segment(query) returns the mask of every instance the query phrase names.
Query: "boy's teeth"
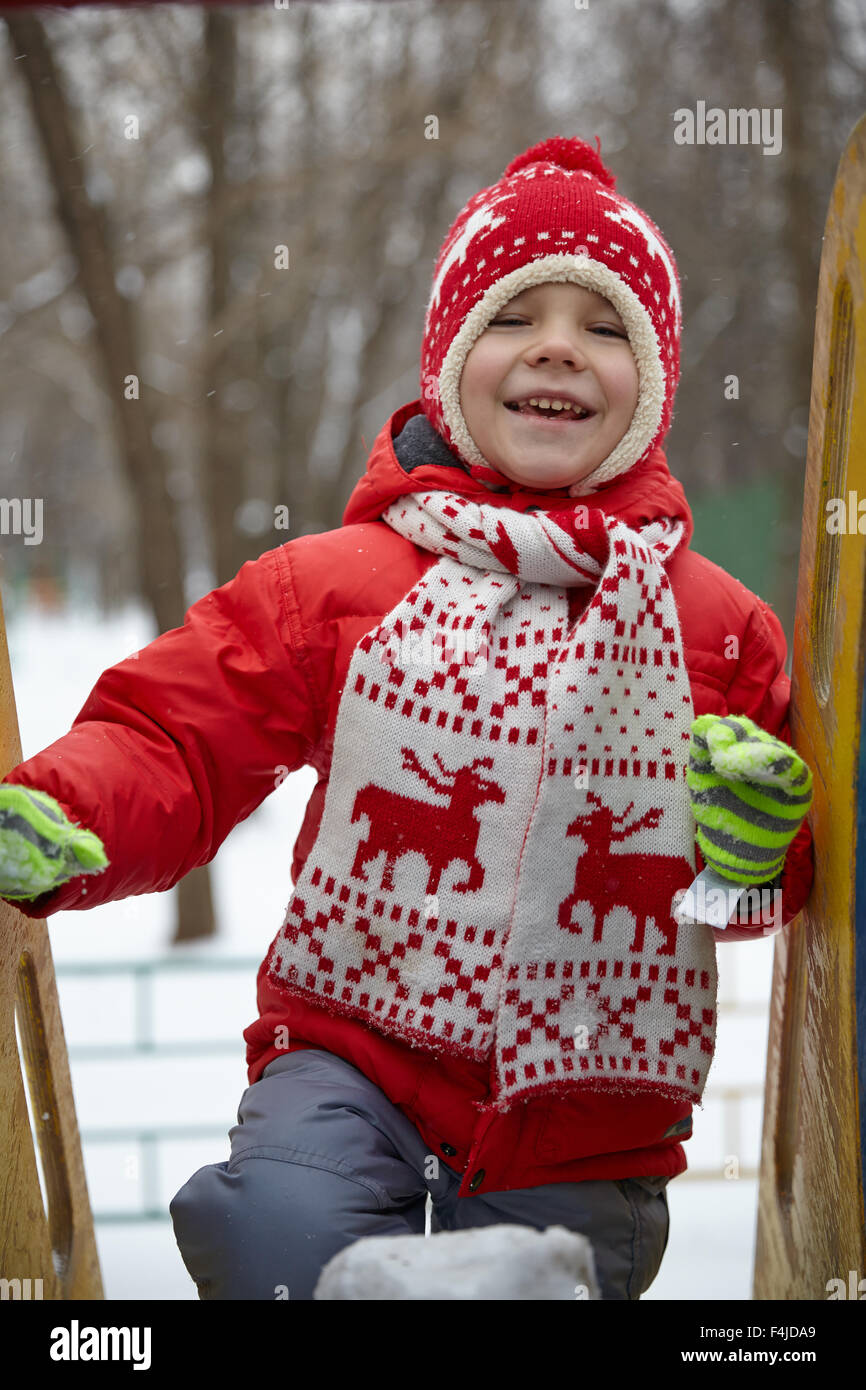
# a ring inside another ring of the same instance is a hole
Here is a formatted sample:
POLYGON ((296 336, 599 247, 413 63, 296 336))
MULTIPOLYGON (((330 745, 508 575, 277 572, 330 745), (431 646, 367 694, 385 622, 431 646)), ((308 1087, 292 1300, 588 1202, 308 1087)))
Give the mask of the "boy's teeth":
POLYGON ((555 398, 529 398, 526 404, 538 408, 559 412, 563 411, 574 414, 578 418, 582 418, 588 413, 581 407, 573 405, 573 403, 555 398))

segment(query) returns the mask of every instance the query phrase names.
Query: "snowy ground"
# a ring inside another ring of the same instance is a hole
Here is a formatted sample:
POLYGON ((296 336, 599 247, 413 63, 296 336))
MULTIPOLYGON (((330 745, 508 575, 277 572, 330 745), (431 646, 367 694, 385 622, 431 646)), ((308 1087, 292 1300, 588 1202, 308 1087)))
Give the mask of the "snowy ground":
MULTIPOLYGON (((146 1167, 132 1142, 122 1138, 110 1143, 88 1141, 88 1131, 148 1126, 213 1125, 214 1137, 160 1141, 153 1203, 164 1211, 164 1221, 97 1220, 96 1233, 107 1299, 194 1299, 198 1296, 179 1256, 168 1217, 168 1201, 198 1167, 228 1158, 228 1132, 247 1081, 241 1030, 255 1019, 255 970, 280 924, 290 891, 291 851, 315 777, 307 767, 287 779, 225 842, 212 865, 220 935, 207 944, 169 948, 174 892, 140 897, 82 912, 58 913, 48 920, 56 966, 91 1202, 95 1212, 121 1216, 146 1202, 146 1167), (75 1046, 130 1041, 133 998, 129 975, 83 981, 61 974, 64 964, 136 961, 202 959, 201 971, 165 973, 155 989, 154 1028, 158 1041, 219 1040, 224 1050, 203 1057, 96 1060, 75 1058, 75 1046), (238 972, 207 972, 205 962, 217 956, 250 960, 238 972), (274 871, 268 861, 275 843, 284 846, 283 870, 274 871)), ((718 1180, 692 1180, 687 1173, 667 1188, 672 1230, 662 1268, 646 1299, 750 1299, 757 1198, 756 1181, 722 1177, 729 1155, 737 1154, 743 1167, 757 1167, 762 1111, 760 1094, 725 1113, 717 1092, 723 1087, 760 1084, 764 1076, 773 943, 768 941, 730 945, 719 950, 720 1000, 762 1006, 752 1015, 721 1014, 717 1049, 702 1110, 695 1110, 695 1137, 685 1145, 690 1166, 719 1173, 718 1180)), ((24 759, 65 733, 101 671, 147 643, 154 634, 142 612, 133 608, 110 622, 95 613, 50 615, 31 607, 7 619, 9 644, 24 759)))

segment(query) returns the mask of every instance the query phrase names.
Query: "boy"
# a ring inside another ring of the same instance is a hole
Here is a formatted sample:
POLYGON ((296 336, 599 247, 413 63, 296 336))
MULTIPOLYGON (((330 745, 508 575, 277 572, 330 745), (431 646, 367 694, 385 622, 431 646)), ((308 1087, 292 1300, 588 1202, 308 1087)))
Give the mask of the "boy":
POLYGON ((598 152, 580 140, 553 138, 525 152, 460 212, 437 258, 421 353, 422 398, 396 411, 380 433, 339 528, 271 550, 191 608, 183 625, 103 674, 67 736, 15 769, 0 788, 3 890, 33 916, 169 887, 215 854, 227 833, 273 790, 276 770, 311 764, 321 774, 293 854, 293 895, 258 977, 259 1018, 245 1032, 249 1076, 228 1161, 199 1169, 170 1203, 177 1241, 202 1299, 310 1298, 325 1261, 360 1236, 423 1231, 428 1191, 436 1230, 498 1223, 561 1224, 590 1237, 603 1298, 636 1299, 653 1283, 668 1239, 667 1180, 683 1171, 693 1105, 700 1103, 715 1046, 716 941, 764 935, 759 919, 723 931, 674 919, 675 895, 692 883, 699 854, 732 882, 781 888, 783 926, 802 908, 811 886, 810 772, 788 745, 785 639, 773 611, 718 567, 689 550, 692 515, 662 453, 679 372, 680 296, 674 257, 655 224, 620 195, 598 152))

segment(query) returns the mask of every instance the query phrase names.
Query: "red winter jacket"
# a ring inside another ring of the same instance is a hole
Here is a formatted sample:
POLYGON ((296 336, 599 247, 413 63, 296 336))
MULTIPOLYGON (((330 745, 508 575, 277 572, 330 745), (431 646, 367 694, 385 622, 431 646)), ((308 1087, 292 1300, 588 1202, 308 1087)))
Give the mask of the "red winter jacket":
MULTIPOLYGON (((550 507, 565 491, 532 494, 513 484, 496 493, 458 467, 424 463, 407 474, 397 459, 392 441, 421 405, 417 400, 397 410, 379 434, 338 530, 296 538, 244 565, 235 578, 192 605, 182 625, 103 673, 67 734, 13 770, 4 781, 41 788, 56 798, 71 819, 100 835, 111 864, 101 875, 77 878, 19 908, 32 918, 170 888, 192 869, 213 859, 226 836, 272 792, 286 769, 313 766, 319 775, 294 849, 291 878, 296 882, 317 833, 326 791, 338 704, 352 652, 439 556, 419 548, 376 518, 395 497, 421 488, 452 490, 494 505, 550 507)), ((265 960, 258 971, 258 1019, 245 1030, 249 1081, 256 1081, 288 1033, 290 1050, 314 1046, 342 1056, 372 1079, 419 1129, 431 1153, 462 1174, 460 1196, 567 1181, 679 1174, 687 1167, 682 1141, 691 1136, 691 1106, 654 1097, 627 1099, 596 1093, 564 1099, 532 1098, 500 1116, 477 1114, 488 1097, 489 1063, 442 1058, 280 992, 265 978, 265 960)), ((678 609, 695 713, 743 714, 789 743, 786 642, 774 611, 724 570, 687 548, 694 527, 685 497, 658 448, 649 460, 586 499, 634 527, 668 510, 687 517, 687 536, 666 566, 678 609)), ((789 848, 782 877, 782 926, 799 913, 812 889, 812 837, 806 820, 789 848)), ((763 936, 761 924, 713 932, 717 942, 763 936)), ((569 590, 572 615, 580 615, 593 593, 590 587, 569 590)))

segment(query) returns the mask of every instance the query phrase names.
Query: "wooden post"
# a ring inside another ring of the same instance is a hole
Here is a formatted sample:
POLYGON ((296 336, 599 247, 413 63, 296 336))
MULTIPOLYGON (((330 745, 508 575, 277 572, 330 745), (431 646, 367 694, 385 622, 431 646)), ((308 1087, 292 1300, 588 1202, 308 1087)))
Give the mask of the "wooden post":
MULTIPOLYGON (((31 920, 0 899, 0 1218, 0 1287, 3 1298, 100 1299, 104 1297, 88 1195, 48 931, 44 920, 31 920), (47 1214, 41 1192, 15 1027, 17 1020, 47 1196, 47 1214)), ((0 599, 0 775, 5 776, 22 758, 2 604, 0 599)))
POLYGON ((815 772, 811 823, 815 842, 815 883, 805 910, 776 939, 773 976, 753 1294, 756 1299, 819 1300, 866 1297, 866 1233, 863 1190, 866 1149, 866 663, 866 115, 853 130, 840 161, 828 213, 819 277, 801 549, 792 662, 791 741, 815 772), (841 510, 845 530, 832 530, 841 510))

